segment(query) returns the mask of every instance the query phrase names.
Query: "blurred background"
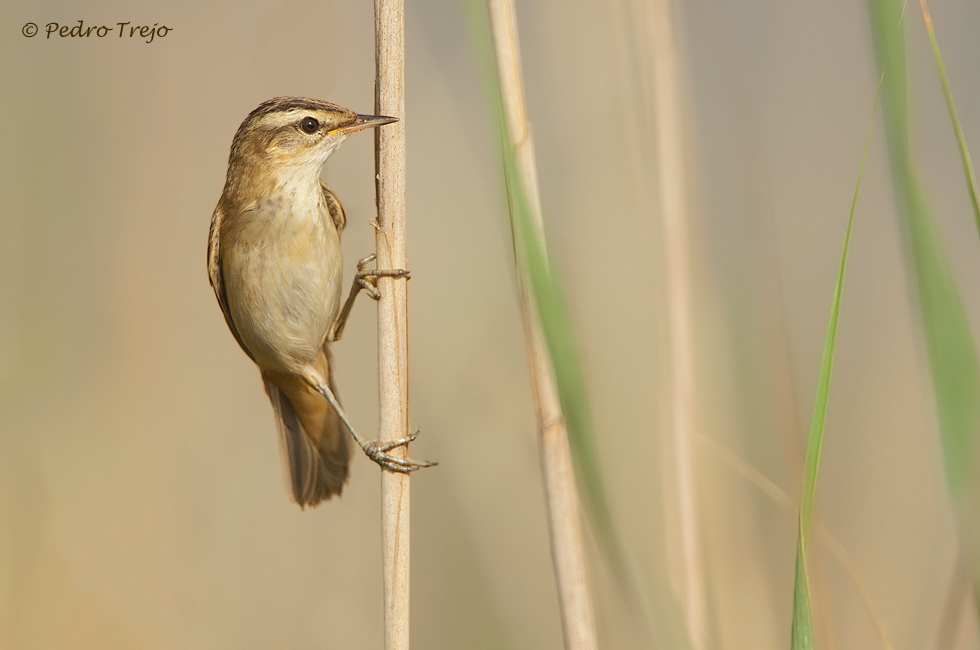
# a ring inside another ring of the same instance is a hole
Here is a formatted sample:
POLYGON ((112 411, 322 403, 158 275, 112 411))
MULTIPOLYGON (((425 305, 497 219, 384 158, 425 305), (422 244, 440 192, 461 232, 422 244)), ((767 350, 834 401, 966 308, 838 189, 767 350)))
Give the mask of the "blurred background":
MULTIPOLYGON (((272 413, 256 369, 230 336, 208 282, 204 257, 210 216, 222 189, 231 137, 248 112, 270 96, 295 95, 326 99, 364 113, 374 110, 373 6, 367 2, 229 2, 165 4, 107 1, 0 5, 0 501, 0 649, 227 649, 381 647, 382 631, 378 468, 358 454, 344 497, 303 512, 288 497, 272 413), (46 23, 75 24, 167 25, 165 38, 45 38, 46 23), (41 27, 33 39, 20 32, 29 21, 41 27)), ((784 648, 789 638, 800 470, 843 237, 878 80, 867 7, 858 1, 692 0, 675 6, 694 284, 699 511, 712 648, 784 648), (745 477, 748 467, 770 479, 790 500, 782 503, 745 477)), ((561 640, 497 137, 464 3, 410 1, 406 9, 411 422, 423 430, 412 455, 441 462, 413 479, 412 638, 418 648, 559 648, 561 640)), ((606 490, 640 582, 658 601, 669 601, 676 591, 665 431, 664 259, 636 74, 642 73, 635 2, 517 2, 524 74, 549 243, 567 291, 589 389, 606 490)), ((815 513, 853 562, 894 648, 934 648, 956 566, 958 519, 946 490, 929 369, 879 121, 873 132, 852 238, 815 513)), ((974 335, 980 332, 980 248, 954 136, 918 6, 906 11, 912 144, 974 335)), ((979 5, 965 0, 935 0, 931 6, 968 144, 980 147, 979 5)), ((875 648, 879 639, 852 578, 818 538, 810 547, 822 647, 875 648)), ((354 136, 331 158, 322 175, 345 205, 347 271, 373 248, 373 138, 354 136)), ((369 433, 377 424, 376 321, 373 303, 362 298, 336 351, 338 389, 355 423, 369 433)), ((601 647, 649 647, 649 636, 631 616, 586 532, 601 647)), ((975 616, 958 622, 956 648, 980 648, 975 616)), ((668 648, 667 619, 653 635, 668 648)))

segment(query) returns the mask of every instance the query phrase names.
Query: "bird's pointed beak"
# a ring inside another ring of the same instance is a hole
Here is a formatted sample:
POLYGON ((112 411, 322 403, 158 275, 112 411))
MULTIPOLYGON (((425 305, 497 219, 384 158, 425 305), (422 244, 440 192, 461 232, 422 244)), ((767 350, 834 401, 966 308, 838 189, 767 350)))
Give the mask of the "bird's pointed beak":
POLYGON ((385 116, 363 115, 359 114, 354 122, 346 126, 333 130, 332 133, 338 133, 349 134, 364 129, 378 127, 390 123, 397 122, 399 118, 385 116))

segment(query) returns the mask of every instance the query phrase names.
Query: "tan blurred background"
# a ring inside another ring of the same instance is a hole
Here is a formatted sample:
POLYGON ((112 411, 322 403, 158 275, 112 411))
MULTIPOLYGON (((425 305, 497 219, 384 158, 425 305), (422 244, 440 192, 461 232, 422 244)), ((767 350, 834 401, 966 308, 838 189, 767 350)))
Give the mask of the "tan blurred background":
MULTIPOLYGON (((372 648, 382 641, 378 468, 358 456, 344 498, 303 513, 287 496, 271 410, 256 370, 228 333, 207 281, 205 251, 210 214, 221 191, 230 139, 244 115, 266 98, 287 94, 323 98, 366 113, 373 109, 373 18, 371 2, 173 3, 61 2, 0 5, 0 468, 0 648, 18 650, 372 648), (45 23, 165 24, 173 31, 150 44, 118 37, 44 40, 45 23), (27 21, 41 26, 34 39, 20 34, 27 21)), ((809 419, 842 239, 877 81, 864 3, 694 0, 678 8, 696 244, 699 430, 795 496, 801 435, 809 419)), ((413 479, 412 636, 417 648, 558 648, 561 644, 498 152, 462 3, 407 2, 411 422, 423 429, 412 455, 442 462, 413 479)), ((660 600, 669 596, 669 522, 661 464, 663 350, 661 259, 636 95, 627 2, 518 1, 526 83, 550 242, 570 295, 612 507, 646 588, 660 600)), ((955 519, 945 493, 928 373, 896 221, 881 127, 873 137, 853 238, 816 510, 859 568, 895 648, 933 648, 955 558, 955 519)), ((704 446, 698 456, 707 587, 717 648, 783 648, 789 641, 796 512, 780 507, 704 446)), ((980 250, 946 109, 916 5, 908 13, 914 142, 975 332, 980 333, 980 250)), ((931 4, 967 140, 980 148, 979 5, 965 0, 936 0, 931 4)), ((373 140, 360 135, 332 157, 323 174, 348 210, 344 249, 350 266, 373 249, 373 140)), ((336 352, 339 389, 355 422, 368 432, 377 424, 375 307, 362 299, 336 352)), ((878 640, 851 580, 818 543, 815 547, 828 648, 873 648, 878 640)), ((589 557, 602 647, 628 649, 646 644, 593 551, 589 557)), ((957 648, 980 648, 975 622, 966 622, 957 648)))

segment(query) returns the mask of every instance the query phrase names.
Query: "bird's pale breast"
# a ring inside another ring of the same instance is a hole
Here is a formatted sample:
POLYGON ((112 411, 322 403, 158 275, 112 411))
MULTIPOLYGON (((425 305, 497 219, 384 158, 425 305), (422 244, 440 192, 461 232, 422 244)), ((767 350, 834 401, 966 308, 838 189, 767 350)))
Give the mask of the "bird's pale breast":
POLYGON ((222 232, 221 263, 229 309, 241 339, 259 366, 270 370, 298 372, 318 355, 330 327, 338 312, 341 293, 342 267, 339 234, 322 204, 313 213, 297 214, 292 205, 267 204, 236 216, 222 232))

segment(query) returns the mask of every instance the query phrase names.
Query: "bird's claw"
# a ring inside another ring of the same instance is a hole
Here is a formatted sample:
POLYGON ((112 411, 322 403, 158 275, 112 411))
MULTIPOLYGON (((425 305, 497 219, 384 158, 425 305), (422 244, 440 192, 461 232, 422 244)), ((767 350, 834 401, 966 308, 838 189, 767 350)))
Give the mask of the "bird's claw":
POLYGON ((408 473, 422 468, 434 466, 439 463, 431 461, 415 461, 410 459, 397 457, 386 453, 392 449, 405 445, 417 438, 417 432, 405 437, 385 442, 375 440, 365 444, 363 448, 367 456, 382 467, 390 471, 402 473, 408 473))
POLYGON ((377 287, 377 281, 379 277, 405 278, 409 280, 410 276, 409 270, 401 269, 376 269, 372 270, 366 269, 367 265, 376 259, 376 255, 372 254, 360 260, 357 264, 357 272, 355 276, 357 285, 364 290, 375 300, 380 300, 381 295, 377 287))

